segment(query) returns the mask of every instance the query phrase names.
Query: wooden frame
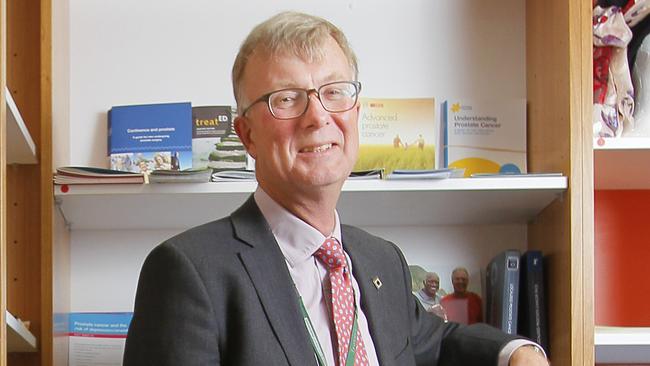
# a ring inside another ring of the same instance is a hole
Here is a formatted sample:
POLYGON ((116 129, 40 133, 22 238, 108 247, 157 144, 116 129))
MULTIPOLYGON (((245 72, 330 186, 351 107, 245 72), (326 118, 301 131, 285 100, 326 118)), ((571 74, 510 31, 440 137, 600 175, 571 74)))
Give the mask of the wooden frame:
POLYGON ((591 1, 557 1, 551 2, 527 1, 527 83, 529 134, 529 166, 531 171, 561 171, 569 177, 569 189, 565 197, 551 205, 529 226, 529 247, 543 250, 548 257, 548 282, 549 316, 551 358, 554 365, 594 365, 593 314, 593 172, 591 117, 592 94, 591 63, 591 1))
POLYGON ((6 63, 6 0, 0 0, 0 341, 0 366, 6 366, 6 359, 7 345, 5 341, 7 339, 6 324, 6 276, 7 272, 6 251, 6 208, 5 210, 7 196, 5 183, 6 179, 6 107, 4 102, 5 97, 6 63))
MULTIPOLYGON (((2 233, 3 264, 2 273, 2 324, 3 344, 0 353, 0 365, 52 365, 52 200, 51 103, 51 0, 2 0, 2 71, 2 94, 7 84, 36 146, 36 164, 16 164, 6 165, 6 151, 2 151, 1 181, 3 198, 1 206, 3 218, 2 233), (31 323, 30 330, 37 338, 37 352, 23 353, 8 353, 5 342, 6 328, 5 310, 31 323)), ((0 130, 4 139, 6 130, 6 116, 4 111, 0 130)), ((6 107, 2 98, 2 108, 6 107)))

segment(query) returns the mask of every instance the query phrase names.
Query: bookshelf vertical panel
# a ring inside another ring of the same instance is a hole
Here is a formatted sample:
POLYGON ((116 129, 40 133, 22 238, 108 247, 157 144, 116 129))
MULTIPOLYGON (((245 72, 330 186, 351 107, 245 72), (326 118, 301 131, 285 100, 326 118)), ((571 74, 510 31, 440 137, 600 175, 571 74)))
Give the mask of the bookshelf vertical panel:
MULTIPOLYGON (((557 2, 545 3, 529 1, 527 5, 527 85, 528 107, 528 162, 530 171, 560 170, 565 174, 570 175, 569 150, 570 152, 569 125, 570 119, 568 101, 569 91, 567 66, 568 56, 568 48, 551 44, 560 37, 560 33, 567 33, 566 5, 558 9, 557 2), (548 5, 554 7, 548 17, 549 24, 540 14, 548 11, 548 5), (558 107, 551 109, 546 106, 551 104, 558 107), (550 36, 547 32, 547 26, 550 30, 550 36), (566 65, 561 67, 554 68, 558 65, 566 65)), ((561 202, 556 202, 545 209, 529 227, 529 248, 543 250, 547 260, 548 284, 558 284, 549 288, 548 300, 549 304, 549 337, 551 358, 555 365, 572 365, 571 342, 571 312, 558 312, 557 309, 570 309, 571 298, 570 269, 570 238, 569 231, 570 223, 562 218, 570 218, 570 194, 561 202)), ((570 184, 569 191, 574 187, 570 184)))
MULTIPOLYGON (((7 340, 6 319, 7 282, 6 280, 7 268, 6 233, 7 222, 6 207, 6 164, 7 160, 6 141, 6 113, 5 92, 6 68, 6 0, 0 0, 0 102, 0 134, 0 340, 7 340)), ((5 341, 0 341, 0 366, 6 366, 6 361, 7 345, 5 341)))
POLYGON ((590 121, 591 103, 591 5, 588 1, 577 2, 555 1, 547 2, 527 1, 527 74, 528 116, 528 162, 530 171, 560 171, 569 177, 569 189, 562 199, 547 207, 529 226, 529 248, 543 250, 547 256, 549 292, 549 325, 552 363, 558 365, 593 365, 593 311, 588 307, 594 294, 591 273, 593 257, 593 239, 589 232, 593 217, 590 181, 592 166, 591 156, 586 146, 586 137, 590 132, 582 121, 590 121))
POLYGON ((38 122, 40 126, 38 181, 38 190, 40 194, 38 205, 40 224, 40 245, 38 254, 40 271, 40 287, 37 292, 40 296, 39 306, 41 327, 39 332, 41 365, 52 365, 53 361, 53 246, 53 212, 55 208, 53 199, 54 191, 52 180, 53 165, 52 126, 52 0, 39 0, 39 7, 39 56, 40 61, 38 85, 40 85, 39 103, 40 111, 38 122))
POLYGON ((1 29, 6 38, 6 47, 3 51, 3 67, 6 71, 6 77, 2 79, 10 91, 36 146, 38 164, 32 165, 14 164, 3 168, 7 170, 2 177, 2 183, 7 189, 7 196, 1 205, 6 216, 6 230, 3 234, 8 263, 2 274, 7 286, 6 302, 8 310, 21 319, 30 321, 30 331, 36 336, 39 351, 27 354, 13 353, 3 356, 9 366, 51 365, 51 355, 52 314, 51 307, 51 230, 52 193, 51 174, 51 72, 50 9, 52 3, 48 0, 2 0, 6 7, 6 20, 1 29), (44 211, 43 207, 49 207, 49 211, 44 211))
MULTIPOLYGON (((7 206, 8 221, 7 236, 7 276, 8 310, 17 317, 30 322, 30 331, 40 339, 39 334, 43 327, 41 315, 41 272, 40 197, 39 167, 32 165, 13 165, 8 167, 7 206)), ((22 355, 14 354, 9 355, 10 365, 40 365, 39 353, 22 355)))
POLYGON ((24 231, 22 225, 24 221, 22 218, 24 211, 24 205, 23 192, 19 187, 22 181, 18 167, 15 165, 7 167, 7 176, 5 181, 7 198, 6 205, 7 218, 6 238, 7 272, 6 270, 7 282, 7 310, 20 319, 25 319, 24 303, 25 263, 25 244, 24 231))

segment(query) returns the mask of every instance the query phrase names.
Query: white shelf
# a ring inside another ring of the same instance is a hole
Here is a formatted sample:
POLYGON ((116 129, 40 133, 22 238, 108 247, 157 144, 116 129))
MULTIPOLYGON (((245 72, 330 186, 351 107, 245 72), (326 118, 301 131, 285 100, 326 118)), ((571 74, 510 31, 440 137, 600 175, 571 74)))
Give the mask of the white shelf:
POLYGON ((7 134, 6 138, 7 148, 7 164, 15 163, 22 164, 36 164, 37 162, 35 143, 31 137, 28 130, 14 101, 9 90, 5 86, 5 100, 7 108, 7 134))
MULTIPOLYGON (((526 223, 567 189, 567 177, 512 177, 508 178, 480 178, 404 181, 359 180, 346 182, 338 207, 342 220, 347 223, 360 226, 448 225, 463 224, 526 223)), ((55 186, 55 196, 67 221, 73 230, 90 229, 135 229, 186 228, 228 215, 242 203, 256 188, 256 182, 220 182, 195 184, 101 185, 69 185, 66 193, 62 192, 61 186, 55 186)))
POLYGON ((606 138, 594 140, 594 179, 595 189, 650 189, 650 138, 623 137, 621 138, 606 138))
POLYGON ((650 149, 650 137, 621 137, 619 138, 595 138, 593 146, 594 150, 629 150, 650 149))
POLYGON ((7 352, 37 352, 37 342, 35 336, 18 320, 8 311, 6 311, 7 342, 7 352))
POLYGON ((596 326, 595 331, 595 355, 597 363, 646 363, 650 362, 650 327, 612 327, 596 326))

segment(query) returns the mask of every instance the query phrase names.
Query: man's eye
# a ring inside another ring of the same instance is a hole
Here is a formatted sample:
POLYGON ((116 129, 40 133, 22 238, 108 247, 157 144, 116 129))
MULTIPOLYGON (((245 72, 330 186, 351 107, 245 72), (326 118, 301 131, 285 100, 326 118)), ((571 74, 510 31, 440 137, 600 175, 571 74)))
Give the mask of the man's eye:
POLYGON ((326 93, 329 94, 341 94, 342 92, 342 90, 340 89, 333 88, 331 89, 326 90, 326 93))
POLYGON ((329 88, 322 91, 321 90, 321 95, 325 98, 332 100, 333 99, 339 99, 345 97, 347 94, 344 89, 338 88, 329 88))
POLYGON ((283 97, 277 100, 278 103, 284 104, 293 102, 295 99, 294 97, 286 96, 283 97))
POLYGON ((276 95, 272 99, 272 104, 277 107, 285 107, 294 105, 298 101, 299 97, 299 95, 295 93, 284 93, 276 95))

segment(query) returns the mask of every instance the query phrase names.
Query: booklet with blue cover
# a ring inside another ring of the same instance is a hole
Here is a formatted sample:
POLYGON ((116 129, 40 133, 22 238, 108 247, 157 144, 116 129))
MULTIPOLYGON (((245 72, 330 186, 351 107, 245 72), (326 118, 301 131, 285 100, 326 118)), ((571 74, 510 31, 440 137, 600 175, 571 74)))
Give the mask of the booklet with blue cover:
POLYGON ((172 103, 137 105, 115 106, 108 111, 108 153, 110 157, 110 168, 116 170, 143 173, 147 174, 154 170, 179 170, 192 168, 192 109, 190 101, 189 102, 172 103))

